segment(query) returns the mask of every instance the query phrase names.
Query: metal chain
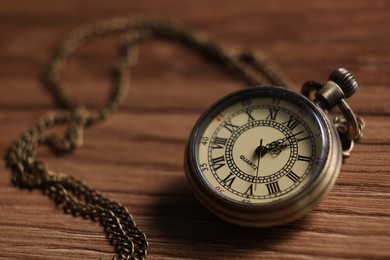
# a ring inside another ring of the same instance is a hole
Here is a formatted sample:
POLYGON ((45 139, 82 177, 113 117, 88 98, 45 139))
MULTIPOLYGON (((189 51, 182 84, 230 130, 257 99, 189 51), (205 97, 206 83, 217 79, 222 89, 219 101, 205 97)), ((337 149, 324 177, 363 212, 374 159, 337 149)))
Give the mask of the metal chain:
POLYGON ((268 60, 261 54, 246 50, 242 51, 234 51, 225 49, 210 40, 203 34, 193 32, 175 23, 167 21, 139 20, 124 18, 116 18, 82 26, 77 30, 70 34, 60 47, 56 55, 43 74, 42 81, 44 85, 51 93, 56 102, 64 111, 57 113, 51 113, 41 118, 15 141, 8 150, 5 160, 12 173, 12 183, 20 188, 39 189, 61 206, 65 213, 101 222, 107 237, 114 246, 115 252, 113 259, 145 259, 148 251, 148 243, 145 235, 137 226, 128 210, 119 203, 104 196, 98 191, 89 187, 81 181, 65 174, 52 172, 44 162, 36 159, 36 151, 39 145, 47 145, 57 154, 68 153, 82 145, 84 128, 92 125, 96 122, 104 119, 116 111, 125 98, 128 86, 127 79, 125 75, 128 69, 135 61, 134 47, 147 40, 155 38, 160 38, 178 42, 196 51, 232 72, 242 76, 250 85, 275 85, 291 87, 292 83, 277 67, 274 63, 268 60), (101 108, 96 111, 87 111, 83 104, 70 96, 67 89, 60 80, 60 74, 71 54, 81 45, 94 38, 111 33, 127 33, 125 41, 121 48, 119 61, 113 70, 112 77, 112 91, 109 101, 101 108), (64 137, 46 131, 56 125, 68 125, 67 131, 64 137))

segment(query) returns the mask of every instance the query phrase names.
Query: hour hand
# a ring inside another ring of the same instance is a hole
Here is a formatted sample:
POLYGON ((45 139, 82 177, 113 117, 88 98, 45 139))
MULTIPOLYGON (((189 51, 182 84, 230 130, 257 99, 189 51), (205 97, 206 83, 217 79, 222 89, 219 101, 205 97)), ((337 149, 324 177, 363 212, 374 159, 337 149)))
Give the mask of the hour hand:
POLYGON ((287 147, 291 146, 293 144, 289 143, 280 143, 275 146, 268 148, 267 151, 270 151, 273 156, 276 156, 280 154, 283 150, 284 149, 287 147))
POLYGON ((268 151, 271 152, 272 155, 277 155, 281 153, 283 149, 289 146, 291 146, 291 143, 284 143, 288 140, 302 133, 303 131, 300 132, 293 135, 287 136, 287 137, 276 140, 266 145, 262 150, 261 156, 264 156, 268 151))

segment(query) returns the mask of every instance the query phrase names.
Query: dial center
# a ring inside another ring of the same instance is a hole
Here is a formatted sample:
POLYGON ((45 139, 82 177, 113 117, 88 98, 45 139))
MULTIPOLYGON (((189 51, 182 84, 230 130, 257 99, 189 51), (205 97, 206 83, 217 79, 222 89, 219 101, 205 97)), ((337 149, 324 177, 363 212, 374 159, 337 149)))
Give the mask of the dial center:
POLYGON ((288 128, 277 122, 268 120, 256 120, 248 123, 236 130, 228 140, 226 148, 226 160, 232 172, 242 179, 255 183, 266 183, 277 179, 284 175, 293 165, 296 159, 297 149, 296 143, 287 141, 288 146, 280 146, 280 152, 274 153, 275 149, 266 151, 266 145, 271 144, 276 140, 280 140, 291 134, 288 128), (259 154, 259 141, 262 140, 261 152, 259 154), (258 168, 258 161, 260 155, 261 157, 261 163, 258 168))

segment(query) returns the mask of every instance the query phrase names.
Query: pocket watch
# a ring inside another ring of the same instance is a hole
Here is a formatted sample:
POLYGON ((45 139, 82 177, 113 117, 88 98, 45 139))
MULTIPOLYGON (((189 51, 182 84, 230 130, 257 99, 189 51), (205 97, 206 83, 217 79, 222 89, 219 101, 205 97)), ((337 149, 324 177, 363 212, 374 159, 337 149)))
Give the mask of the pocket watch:
POLYGON ((344 69, 338 69, 330 74, 328 83, 323 84, 312 81, 303 84, 302 95, 281 87, 252 87, 232 93, 218 101, 202 115, 195 125, 186 146, 185 161, 186 175, 192 190, 200 202, 217 216, 229 222, 245 226, 260 227, 280 225, 294 221, 310 211, 323 199, 333 186, 340 171, 343 159, 352 149, 354 141, 362 136, 363 121, 354 114, 344 99, 353 95, 357 88, 357 84, 352 74, 344 69), (343 114, 332 121, 328 118, 327 112, 337 105, 343 114), (314 92, 315 100, 310 100, 310 93, 314 92))

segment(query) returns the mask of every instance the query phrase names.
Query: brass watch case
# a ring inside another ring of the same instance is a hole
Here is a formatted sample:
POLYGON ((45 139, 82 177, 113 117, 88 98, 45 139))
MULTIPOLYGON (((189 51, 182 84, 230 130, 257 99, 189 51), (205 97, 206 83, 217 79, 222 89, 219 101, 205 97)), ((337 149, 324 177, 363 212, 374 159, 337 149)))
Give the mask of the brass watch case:
POLYGON ((185 156, 185 168, 186 174, 190 187, 197 198, 206 208, 219 217, 229 222, 243 226, 256 227, 265 227, 281 225, 294 221, 311 211, 317 205, 321 202, 333 187, 341 168, 342 160, 342 150, 339 136, 333 124, 328 118, 324 111, 307 98, 290 90, 278 87, 255 87, 232 93, 219 101, 203 114, 195 125, 186 147, 185 156), (322 133, 322 139, 324 146, 322 153, 324 158, 326 157, 316 173, 311 176, 311 180, 298 192, 291 196, 278 201, 262 205, 256 205, 234 202, 223 197, 208 185, 199 166, 197 159, 197 145, 204 129, 217 110, 227 102, 233 103, 234 98, 238 100, 256 95, 261 96, 274 97, 292 100, 300 100, 296 103, 303 103, 306 109, 311 109, 307 112, 313 113, 319 122, 322 133))

